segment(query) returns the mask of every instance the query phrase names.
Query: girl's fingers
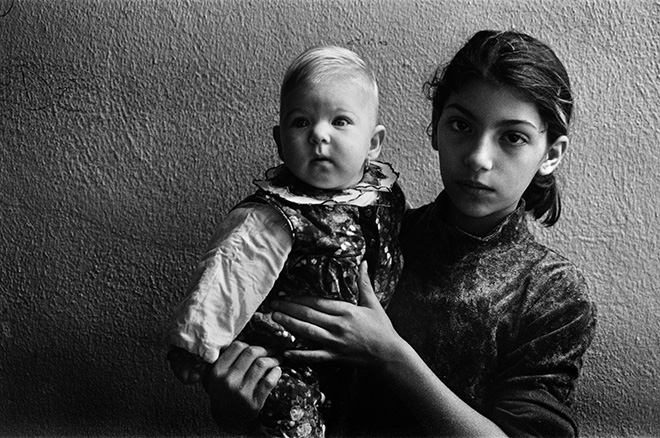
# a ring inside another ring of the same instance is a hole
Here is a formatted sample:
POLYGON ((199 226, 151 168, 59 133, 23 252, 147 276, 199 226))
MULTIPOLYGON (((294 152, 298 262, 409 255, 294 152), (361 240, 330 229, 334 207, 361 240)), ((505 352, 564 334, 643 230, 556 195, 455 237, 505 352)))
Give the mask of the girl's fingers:
POLYGON ((247 376, 254 362, 259 358, 268 355, 267 350, 261 347, 254 347, 239 341, 234 341, 226 349, 222 351, 220 356, 209 372, 209 377, 204 380, 217 383, 222 381, 225 387, 238 389, 243 387, 247 376))
POLYGON ((240 356, 244 349, 248 347, 248 344, 238 341, 234 341, 224 350, 221 353, 218 359, 214 365, 212 371, 217 375, 224 374, 234 363, 239 356, 240 356))
POLYGON ((329 351, 323 350, 289 350, 284 353, 285 358, 290 359, 296 361, 303 361, 311 363, 326 362, 335 360, 339 358, 339 356, 329 351))
POLYGON ((290 309, 289 302, 281 307, 282 312, 275 312, 272 316, 274 321, 280 324, 290 331, 302 337, 321 342, 326 341, 330 338, 330 334, 328 328, 333 326, 331 317, 315 311, 309 312, 310 309, 303 309, 299 312, 294 309, 290 309))
MULTIPOLYGON (((332 313, 322 310, 323 307, 329 307, 321 304, 319 308, 319 300, 315 299, 316 307, 312 308, 302 300, 290 301, 277 300, 271 303, 271 307, 275 310, 274 317, 283 317, 282 321, 277 321, 286 326, 285 324, 305 323, 324 328, 330 328, 336 320, 336 317, 342 314, 332 313)), ((324 299, 330 303, 335 303, 335 301, 324 299)), ((300 327, 307 330, 311 327, 300 327)), ((299 336, 304 333, 298 332, 299 336)), ((342 304, 353 305, 347 303, 342 304)))
POLYGON ((368 272, 368 267, 367 262, 361 262, 359 269, 359 273, 358 286, 360 294, 359 297, 359 305, 364 307, 375 308, 381 307, 380 303, 374 291, 368 272))
POLYGON ((273 357, 264 356, 253 359, 244 377, 241 388, 249 394, 256 393, 263 384, 264 379, 272 370, 280 365, 280 361, 273 357))
POLYGON ((282 372, 278 365, 277 367, 271 368, 268 372, 259 383, 256 388, 254 392, 255 402, 259 405, 263 405, 266 399, 279 380, 280 379, 282 372))
POLYGON ((296 297, 286 301, 282 300, 273 301, 276 305, 285 303, 290 305, 288 309, 299 312, 301 316, 307 311, 311 309, 324 314, 336 316, 342 316, 352 304, 342 301, 316 297, 305 296, 303 297, 296 297))
POLYGON ((251 371, 255 372, 251 369, 257 364, 256 368, 257 370, 261 369, 263 365, 269 358, 267 357, 268 353, 264 347, 252 346, 245 344, 247 345, 241 352, 232 365, 234 372, 238 374, 242 374, 245 381, 251 371))

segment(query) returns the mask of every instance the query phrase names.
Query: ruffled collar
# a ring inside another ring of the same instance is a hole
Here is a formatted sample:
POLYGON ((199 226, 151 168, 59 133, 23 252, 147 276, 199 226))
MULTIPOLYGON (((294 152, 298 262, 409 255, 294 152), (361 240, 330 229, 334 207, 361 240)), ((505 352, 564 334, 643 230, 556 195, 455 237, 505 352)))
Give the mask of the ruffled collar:
POLYGON ((366 206, 372 204, 378 197, 378 193, 391 191, 392 187, 398 178, 398 174, 389 163, 372 161, 367 168, 361 181, 356 185, 350 188, 342 190, 324 190, 313 187, 299 180, 283 165, 268 169, 263 180, 255 180, 254 184, 264 191, 277 196, 289 202, 305 205, 326 205, 330 206, 338 204, 358 206, 366 206))

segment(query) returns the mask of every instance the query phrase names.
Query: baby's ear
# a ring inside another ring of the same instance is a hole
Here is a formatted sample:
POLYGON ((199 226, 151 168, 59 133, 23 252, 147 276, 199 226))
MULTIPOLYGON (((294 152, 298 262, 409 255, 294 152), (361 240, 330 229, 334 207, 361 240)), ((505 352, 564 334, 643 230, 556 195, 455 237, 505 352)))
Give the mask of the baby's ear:
POLYGON ((280 127, 281 126, 278 125, 274 126, 272 131, 273 135, 273 138, 277 146, 278 154, 278 155, 282 161, 283 160, 282 155, 283 157, 282 151, 281 140, 280 131, 280 127))
POLYGON ((544 160, 539 167, 538 174, 544 176, 551 174, 557 167, 561 161, 568 146, 569 139, 566 135, 561 136, 551 145, 546 154, 544 160))
POLYGON ((385 127, 381 125, 377 125, 374 130, 371 140, 370 145, 368 156, 370 160, 376 160, 379 156, 381 152, 382 148, 382 144, 384 140, 386 131, 385 127))

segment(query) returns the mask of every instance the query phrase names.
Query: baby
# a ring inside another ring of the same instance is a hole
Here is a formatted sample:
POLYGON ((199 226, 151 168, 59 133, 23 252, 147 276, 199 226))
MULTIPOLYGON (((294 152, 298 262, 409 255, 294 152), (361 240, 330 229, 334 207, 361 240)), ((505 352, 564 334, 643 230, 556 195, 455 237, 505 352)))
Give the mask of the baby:
MULTIPOLYGON (((323 46, 310 49, 296 58, 286 71, 281 88, 279 125, 274 127, 273 136, 283 164, 267 171, 264 180, 255 181, 257 191, 237 205, 220 224, 195 275, 187 297, 177 308, 168 330, 168 340, 171 346, 168 358, 177 377, 186 383, 199 382, 219 353, 235 339, 281 351, 314 348, 310 342, 293 336, 272 320, 269 304, 272 299, 306 295, 317 296, 358 303, 358 268, 362 261, 368 261, 370 275, 384 307, 389 301, 402 270, 402 258, 398 240, 399 228, 405 205, 403 193, 396 182, 398 175, 389 164, 377 162, 385 135, 385 128, 378 124, 378 89, 373 73, 354 52, 340 47, 323 46)), ((323 437, 326 424, 321 411, 330 404, 324 395, 333 376, 344 375, 335 367, 314 368, 305 364, 284 362, 282 376, 268 398, 259 416, 258 429, 267 436, 286 437, 323 437)))

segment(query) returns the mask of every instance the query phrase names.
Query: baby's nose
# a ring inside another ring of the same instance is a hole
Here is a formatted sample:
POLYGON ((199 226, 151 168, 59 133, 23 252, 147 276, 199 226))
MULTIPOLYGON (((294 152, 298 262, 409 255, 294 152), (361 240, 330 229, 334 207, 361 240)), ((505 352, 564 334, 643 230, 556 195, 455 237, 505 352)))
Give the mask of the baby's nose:
POLYGON ((329 128, 327 124, 321 123, 316 123, 311 130, 310 139, 311 144, 328 143, 330 139, 330 132, 329 128))

